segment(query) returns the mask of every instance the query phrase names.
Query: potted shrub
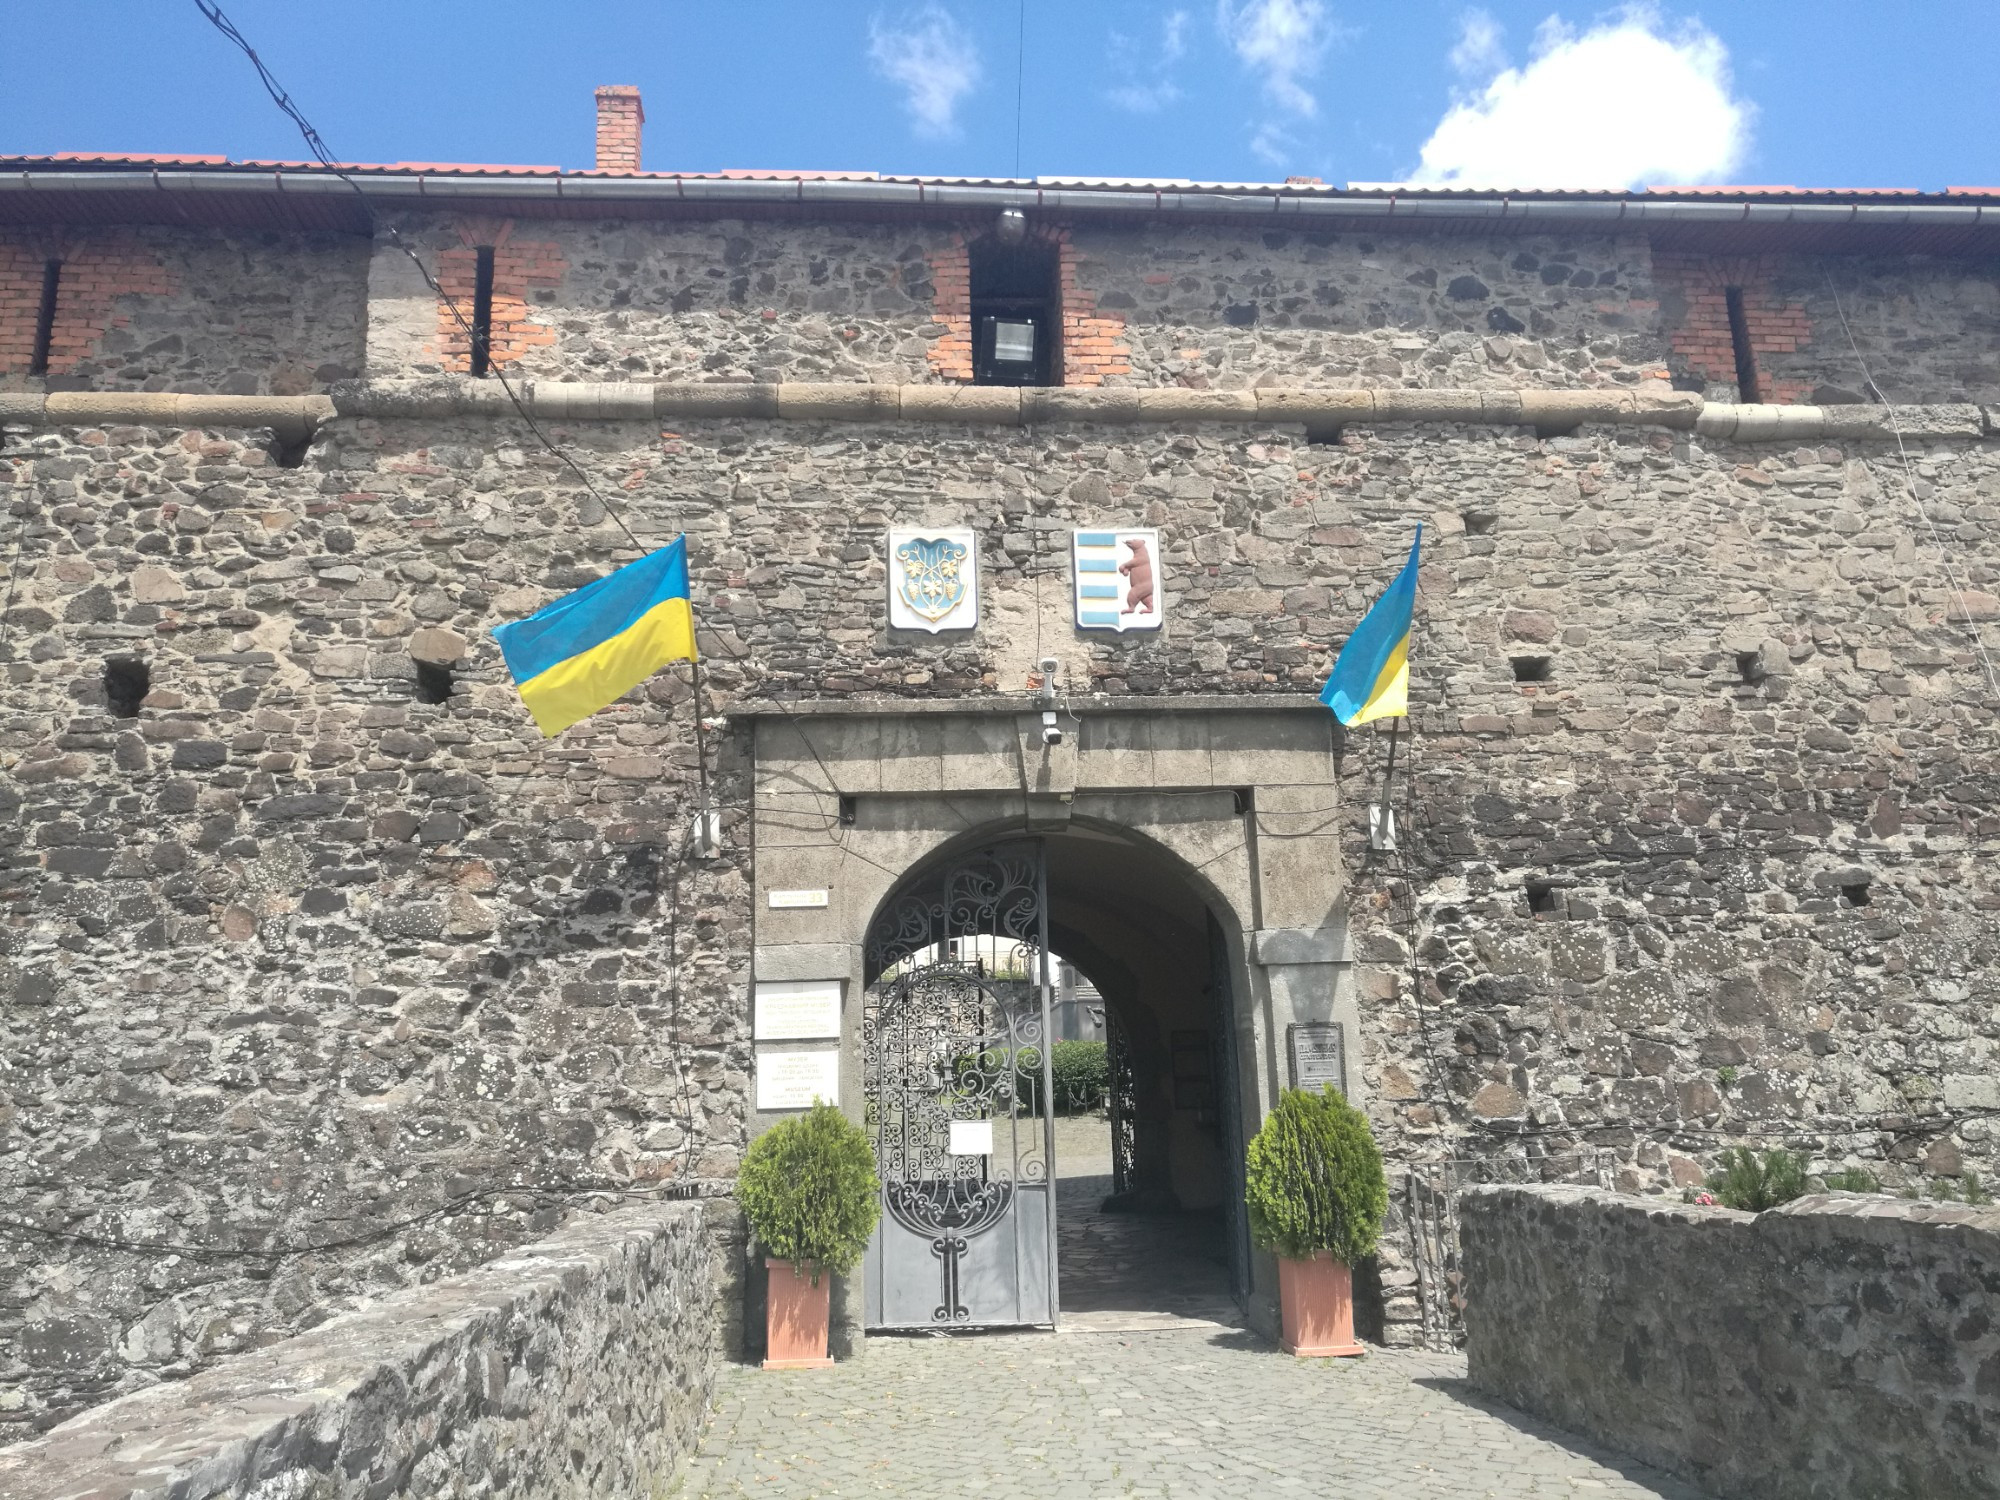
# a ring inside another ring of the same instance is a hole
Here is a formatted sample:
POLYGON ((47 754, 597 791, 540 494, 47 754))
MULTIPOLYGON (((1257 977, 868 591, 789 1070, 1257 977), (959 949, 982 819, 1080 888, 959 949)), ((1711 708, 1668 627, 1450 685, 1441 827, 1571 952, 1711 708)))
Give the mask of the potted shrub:
POLYGON ((1302 1358, 1362 1354, 1353 1332, 1351 1266, 1375 1250, 1387 1206, 1387 1187, 1381 1157, 1365 1117, 1329 1086, 1322 1094, 1285 1090, 1247 1151, 1246 1196, 1253 1241, 1278 1256, 1283 1349, 1302 1358))
POLYGON ((818 1104, 803 1114, 786 1120, 751 1142, 736 1184, 739 1201, 765 1255, 769 1278, 767 1298, 767 1370, 830 1367, 828 1344, 830 1277, 849 1273, 861 1258, 880 1213, 880 1189, 866 1133, 831 1105, 818 1104))

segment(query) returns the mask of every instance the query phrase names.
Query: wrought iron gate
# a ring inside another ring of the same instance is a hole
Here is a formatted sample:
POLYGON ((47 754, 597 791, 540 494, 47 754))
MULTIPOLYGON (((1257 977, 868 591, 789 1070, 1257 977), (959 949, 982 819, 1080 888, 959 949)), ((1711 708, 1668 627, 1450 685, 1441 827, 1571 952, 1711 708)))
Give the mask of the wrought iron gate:
POLYGON ((866 1109, 883 1190, 883 1212, 865 1266, 867 1326, 876 1328, 1054 1325, 1058 1313, 1053 1155, 1053 1096, 1046 868, 1041 841, 1024 839, 966 856, 893 900, 868 934, 862 1030, 866 1109))

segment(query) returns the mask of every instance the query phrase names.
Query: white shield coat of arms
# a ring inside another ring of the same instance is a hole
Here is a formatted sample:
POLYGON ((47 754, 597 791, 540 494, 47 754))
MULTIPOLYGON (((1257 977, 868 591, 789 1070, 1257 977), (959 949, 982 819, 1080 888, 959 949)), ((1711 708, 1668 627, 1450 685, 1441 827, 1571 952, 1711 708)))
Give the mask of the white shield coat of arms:
POLYGON ((934 632, 975 628, 978 622, 977 538, 971 528, 942 528, 934 529, 891 529, 889 536, 890 627, 934 632))
POLYGON ((1077 626, 1084 630, 1151 631, 1161 628, 1165 604, 1158 530, 1148 528, 1079 529, 1073 532, 1073 563, 1077 626))

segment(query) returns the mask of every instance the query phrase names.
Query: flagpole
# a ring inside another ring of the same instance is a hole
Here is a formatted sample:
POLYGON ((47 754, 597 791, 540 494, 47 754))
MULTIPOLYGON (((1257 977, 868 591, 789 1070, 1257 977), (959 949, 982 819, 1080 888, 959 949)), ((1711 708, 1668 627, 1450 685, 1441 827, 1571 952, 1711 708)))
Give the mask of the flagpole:
POLYGON ((702 679, 700 659, 697 653, 691 657, 694 718, 694 734, 697 751, 699 796, 701 812, 705 813, 709 810, 710 804, 705 744, 702 720, 702 679))
POLYGON ((1393 772, 1402 717, 1398 716, 1390 719, 1390 739, 1379 811, 1371 820, 1371 844, 1377 849, 1392 850, 1396 846, 1391 799, 1393 772))

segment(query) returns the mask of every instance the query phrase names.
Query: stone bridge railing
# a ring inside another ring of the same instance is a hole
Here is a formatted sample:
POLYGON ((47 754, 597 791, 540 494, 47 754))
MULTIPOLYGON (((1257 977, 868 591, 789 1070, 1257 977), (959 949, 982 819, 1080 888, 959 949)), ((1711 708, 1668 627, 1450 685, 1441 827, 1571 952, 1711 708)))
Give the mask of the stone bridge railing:
POLYGON ((11 1500, 212 1500, 349 1500, 479 1495, 484 1500, 532 1500, 551 1495, 637 1497, 665 1491, 708 1406, 715 1366, 715 1293, 705 1204, 645 1206, 590 1218, 457 1277, 393 1293, 368 1309, 336 1318, 305 1334, 225 1361, 180 1382, 154 1386, 87 1411, 30 1442, 0 1451, 0 1494, 11 1500))
POLYGON ((1727 1495, 1809 1500, 1824 1496, 1964 1500, 2000 1493, 2000 1211, 1848 1194, 1812 1196, 1759 1215, 1621 1196, 1582 1187, 1471 1187, 1460 1200, 1470 1381, 1500 1399, 1727 1495))

